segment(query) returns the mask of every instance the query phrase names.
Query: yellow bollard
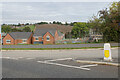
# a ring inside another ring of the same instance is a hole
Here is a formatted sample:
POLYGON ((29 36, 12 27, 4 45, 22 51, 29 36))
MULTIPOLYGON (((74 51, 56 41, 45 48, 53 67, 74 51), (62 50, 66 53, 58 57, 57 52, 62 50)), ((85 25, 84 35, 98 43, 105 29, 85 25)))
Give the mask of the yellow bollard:
POLYGON ((110 43, 105 43, 104 46, 104 60, 107 61, 112 61, 111 52, 111 50, 110 43))

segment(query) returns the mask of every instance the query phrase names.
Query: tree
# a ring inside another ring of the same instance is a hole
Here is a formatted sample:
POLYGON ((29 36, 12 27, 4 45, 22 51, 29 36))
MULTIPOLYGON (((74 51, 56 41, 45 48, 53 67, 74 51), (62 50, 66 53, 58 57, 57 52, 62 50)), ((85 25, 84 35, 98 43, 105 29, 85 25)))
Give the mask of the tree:
POLYGON ((21 26, 21 24, 19 22, 17 26, 21 26))
POLYGON ((70 26, 75 26, 73 25, 77 22, 72 22, 71 21, 70 26))
POLYGON ((22 32, 22 30, 15 28, 14 28, 10 31, 13 32, 22 32))
POLYGON ((71 32, 73 36, 73 38, 79 38, 77 37, 81 38, 85 37, 89 32, 89 27, 88 29, 87 23, 82 22, 79 22, 75 23, 72 29, 72 32, 71 32))
POLYGON ((102 34, 100 30, 101 22, 102 21, 98 20, 100 19, 95 16, 93 16, 91 20, 88 21, 88 25, 90 30, 91 28, 94 32, 94 33, 98 34, 102 34))
POLYGON ((6 25, 2 25, 2 32, 8 33, 11 32, 12 28, 10 26, 6 25))
POLYGON ((24 24, 27 25, 29 25, 29 23, 24 24))
POLYGON ((53 20, 53 24, 56 24, 55 20, 54 22, 53 20))
POLYGON ((120 32, 120 26, 117 25, 120 23, 120 17, 119 10, 118 10, 120 6, 120 3, 118 2, 113 2, 109 8, 108 10, 107 8, 99 11, 98 14, 99 18, 97 18, 98 22, 98 24, 96 20, 96 19, 93 18, 92 22, 90 22, 94 27, 95 25, 97 29, 98 27, 99 32, 102 32, 103 36, 103 41, 106 42, 114 41, 118 42, 119 40, 119 35, 118 35, 120 32))
POLYGON ((65 24, 65 25, 69 25, 66 21, 65 24))
POLYGON ((31 32, 31 29, 28 27, 24 27, 23 30, 23 32, 31 32))
POLYGON ((48 22, 38 22, 40 23, 36 23, 39 24, 48 24, 48 22))

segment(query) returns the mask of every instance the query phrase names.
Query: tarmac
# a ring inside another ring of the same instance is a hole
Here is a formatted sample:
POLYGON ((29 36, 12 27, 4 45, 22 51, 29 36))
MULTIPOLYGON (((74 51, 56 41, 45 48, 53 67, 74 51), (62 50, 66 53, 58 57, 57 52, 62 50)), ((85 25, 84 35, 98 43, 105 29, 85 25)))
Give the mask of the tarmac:
MULTIPOLYGON (((81 54, 81 57, 75 57, 74 59, 74 57, 71 59, 79 63, 85 63, 94 64, 107 65, 116 66, 120 66, 120 64, 118 58, 119 57, 112 57, 112 60, 111 61, 107 61, 100 57, 95 56, 97 57, 95 59, 95 57, 88 54, 85 54, 90 56, 86 57, 82 57, 83 54, 81 54)), ((59 51, 59 55, 60 54, 65 51, 67 51, 67 52, 71 50, 60 50, 60 51, 58 50, 42 50, 44 51, 41 50, 2 50, 4 52, 8 51, 6 52, 8 53, 10 51, 10 54, 12 52, 13 53, 15 51, 16 54, 16 51, 19 52, 20 51, 20 55, 22 55, 23 52, 27 52, 30 51, 32 54, 34 51, 34 55, 36 52, 38 56, 39 56, 37 52, 41 53, 40 51, 41 51, 42 51, 42 53, 44 53, 51 51, 54 52, 58 53, 58 51, 59 51)), ((81 51, 79 52, 83 51, 86 51, 87 50, 91 52, 94 50, 103 50, 103 48, 99 48, 97 49, 73 49, 71 52, 73 51, 73 53, 77 51, 81 51)), ((112 50, 116 50, 119 48, 117 47, 115 48, 111 48, 112 50)), ((6 54, 5 52, 3 55, 6 54)))

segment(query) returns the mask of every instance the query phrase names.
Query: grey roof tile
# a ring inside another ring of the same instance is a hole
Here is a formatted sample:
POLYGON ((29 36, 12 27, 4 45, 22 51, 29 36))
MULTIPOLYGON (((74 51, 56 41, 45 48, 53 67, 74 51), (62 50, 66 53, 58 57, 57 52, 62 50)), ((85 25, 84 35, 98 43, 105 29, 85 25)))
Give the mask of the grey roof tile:
POLYGON ((32 33, 33 32, 11 32, 9 33, 11 36, 12 37, 15 39, 28 39, 32 33))
POLYGON ((36 29, 33 36, 44 36, 48 31, 51 35, 52 33, 52 36, 55 36, 56 29, 50 29, 46 28, 48 29, 36 29))

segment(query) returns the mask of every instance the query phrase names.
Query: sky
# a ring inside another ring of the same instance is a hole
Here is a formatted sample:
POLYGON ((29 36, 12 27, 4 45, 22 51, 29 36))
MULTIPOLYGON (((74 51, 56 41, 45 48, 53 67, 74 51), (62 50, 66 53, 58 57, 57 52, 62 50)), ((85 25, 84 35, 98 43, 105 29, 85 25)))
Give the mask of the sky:
POLYGON ((93 15, 97 15, 98 11, 109 7, 111 3, 112 2, 3 2, 2 5, 2 22, 6 24, 10 24, 25 23, 34 23, 44 21, 51 22, 49 21, 53 21, 70 22, 87 22, 93 15))
POLYGON ((0 2, 109 2, 118 1, 120 0, 0 0, 0 2))

